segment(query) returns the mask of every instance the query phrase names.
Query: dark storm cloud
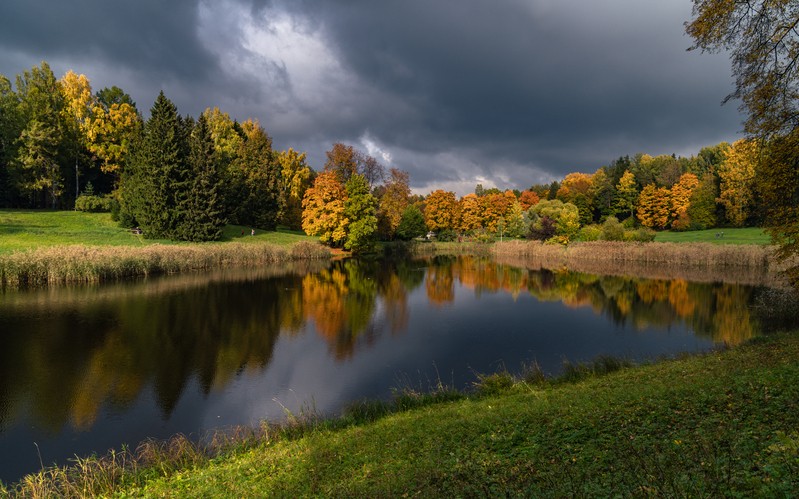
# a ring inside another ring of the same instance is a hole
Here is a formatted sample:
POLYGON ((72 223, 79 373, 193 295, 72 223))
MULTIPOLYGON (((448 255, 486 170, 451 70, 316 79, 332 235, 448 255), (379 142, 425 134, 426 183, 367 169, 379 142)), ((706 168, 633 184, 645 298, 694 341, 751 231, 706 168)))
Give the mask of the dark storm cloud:
MULTIPOLYGON (((199 42, 196 33, 198 12, 196 0, 147 0, 125 1, 93 0, 66 1, 38 0, 6 0, 0 4, 0 47, 29 53, 48 55, 53 58, 68 57, 77 60, 89 60, 93 58, 116 62, 159 79, 206 80, 215 68, 215 61, 199 42)), ((39 63, 32 60, 31 65, 39 63)))
POLYGON ((529 0, 434 2, 413 1, 203 0, 115 2, 96 0, 73 2, 7 0, 0 5, 0 73, 6 73, 11 60, 30 59, 24 69, 44 59, 58 59, 94 79, 87 64, 103 68, 104 85, 120 84, 147 108, 162 87, 183 112, 195 113, 215 104, 237 118, 258 117, 274 137, 277 146, 305 149, 317 169, 333 141, 344 141, 390 153, 391 165, 410 170, 413 183, 420 191, 439 186, 461 189, 483 178, 485 184, 522 187, 560 177, 571 171, 592 171, 619 156, 638 152, 692 154, 702 146, 733 138, 741 120, 734 106, 720 107, 720 100, 731 88, 727 58, 685 52, 691 41, 683 33, 683 22, 690 17, 691 1, 617 0, 529 0), (111 78, 126 74, 125 86, 111 78))

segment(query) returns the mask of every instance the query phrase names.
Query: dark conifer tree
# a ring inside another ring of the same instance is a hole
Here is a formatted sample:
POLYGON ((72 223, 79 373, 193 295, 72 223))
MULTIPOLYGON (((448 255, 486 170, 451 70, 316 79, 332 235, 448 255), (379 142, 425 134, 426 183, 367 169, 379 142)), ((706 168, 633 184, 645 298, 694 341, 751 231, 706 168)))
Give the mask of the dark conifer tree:
POLYGON ((123 199, 125 208, 142 230, 147 238, 170 238, 175 236, 179 220, 177 205, 186 184, 186 147, 184 141, 184 129, 174 104, 161 91, 152 108, 150 119, 145 123, 141 135, 132 148, 131 158, 123 178, 123 199))
POLYGON ((223 211, 222 199, 220 191, 220 182, 212 138, 204 114, 200 116, 190 136, 189 143, 190 148, 188 164, 191 168, 190 188, 181 207, 181 215, 182 221, 178 229, 178 237, 183 240, 196 241, 207 241, 219 239, 226 222, 223 211))

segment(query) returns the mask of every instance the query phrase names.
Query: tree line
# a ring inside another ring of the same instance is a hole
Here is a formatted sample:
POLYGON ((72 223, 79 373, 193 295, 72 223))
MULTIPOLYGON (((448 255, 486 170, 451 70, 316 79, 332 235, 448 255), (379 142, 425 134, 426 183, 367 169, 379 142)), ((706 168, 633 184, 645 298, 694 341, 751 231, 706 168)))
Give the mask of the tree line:
POLYGON ((395 168, 388 170, 373 157, 347 144, 334 143, 319 174, 307 164, 305 153, 273 150, 271 138, 255 119, 239 123, 217 108, 207 108, 197 119, 179 114, 175 105, 161 92, 145 121, 130 96, 116 86, 93 93, 88 77, 70 71, 57 80, 46 62, 16 77, 15 84, 0 74, 0 203, 3 207, 109 209, 124 226, 139 227, 146 237, 199 241, 218 239, 226 223, 271 230, 280 225, 319 237, 323 243, 355 251, 368 251, 376 240, 409 239, 434 231, 439 239, 525 237, 566 243, 576 239, 651 239, 644 229, 692 230, 724 226, 761 225, 766 212, 764 187, 756 181, 755 170, 765 151, 761 141, 748 139, 706 147, 693 157, 636 155, 621 157, 591 173, 571 173, 556 182, 503 191, 478 185, 473 193, 459 198, 452 192, 437 190, 425 196, 411 196, 409 173, 395 168))

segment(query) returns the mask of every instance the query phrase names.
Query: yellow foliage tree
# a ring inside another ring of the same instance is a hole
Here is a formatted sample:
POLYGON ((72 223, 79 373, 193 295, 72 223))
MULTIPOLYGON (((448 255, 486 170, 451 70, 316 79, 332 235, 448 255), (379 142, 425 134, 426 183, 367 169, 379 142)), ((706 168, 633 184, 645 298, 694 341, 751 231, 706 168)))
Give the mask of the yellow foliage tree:
POLYGON ((667 227, 670 221, 671 207, 671 194, 669 189, 665 188, 656 188, 654 184, 648 184, 642 190, 639 196, 637 212, 638 218, 642 225, 654 229, 662 229, 667 227))
POLYGON ((473 192, 461 198, 459 211, 460 215, 458 227, 461 231, 468 232, 478 229, 482 227, 481 206, 478 198, 473 192))
POLYGON ((742 139, 732 144, 726 152, 724 160, 718 168, 718 175, 720 179, 720 192, 717 201, 725 207, 727 220, 734 226, 743 226, 750 214, 754 200, 755 167, 760 153, 760 147, 755 140, 742 139))

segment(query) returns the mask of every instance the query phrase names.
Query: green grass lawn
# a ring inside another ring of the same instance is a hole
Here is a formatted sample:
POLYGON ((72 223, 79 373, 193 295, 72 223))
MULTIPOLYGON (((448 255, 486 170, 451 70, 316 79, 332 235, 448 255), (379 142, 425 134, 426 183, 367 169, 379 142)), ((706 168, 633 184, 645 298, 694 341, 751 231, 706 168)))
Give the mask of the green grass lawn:
MULTIPOLYGON (((149 240, 133 234, 127 229, 122 228, 112 221, 109 213, 89 213, 70 211, 25 210, 0 210, 0 253, 33 249, 43 247, 65 245, 78 245, 101 246, 113 245, 122 246, 138 246, 157 243, 164 244, 175 244, 167 240, 149 240)), ((285 245, 301 241, 315 241, 315 239, 298 232, 282 230, 270 232, 256 230, 256 236, 251 236, 249 227, 229 225, 224 230, 222 241, 263 242, 285 245)))
POLYGON ((766 245, 770 244, 770 238, 761 228, 752 227, 748 228, 734 228, 712 229, 697 231, 674 232, 670 231, 658 232, 655 239, 656 242, 704 242, 718 244, 749 244, 766 245))

